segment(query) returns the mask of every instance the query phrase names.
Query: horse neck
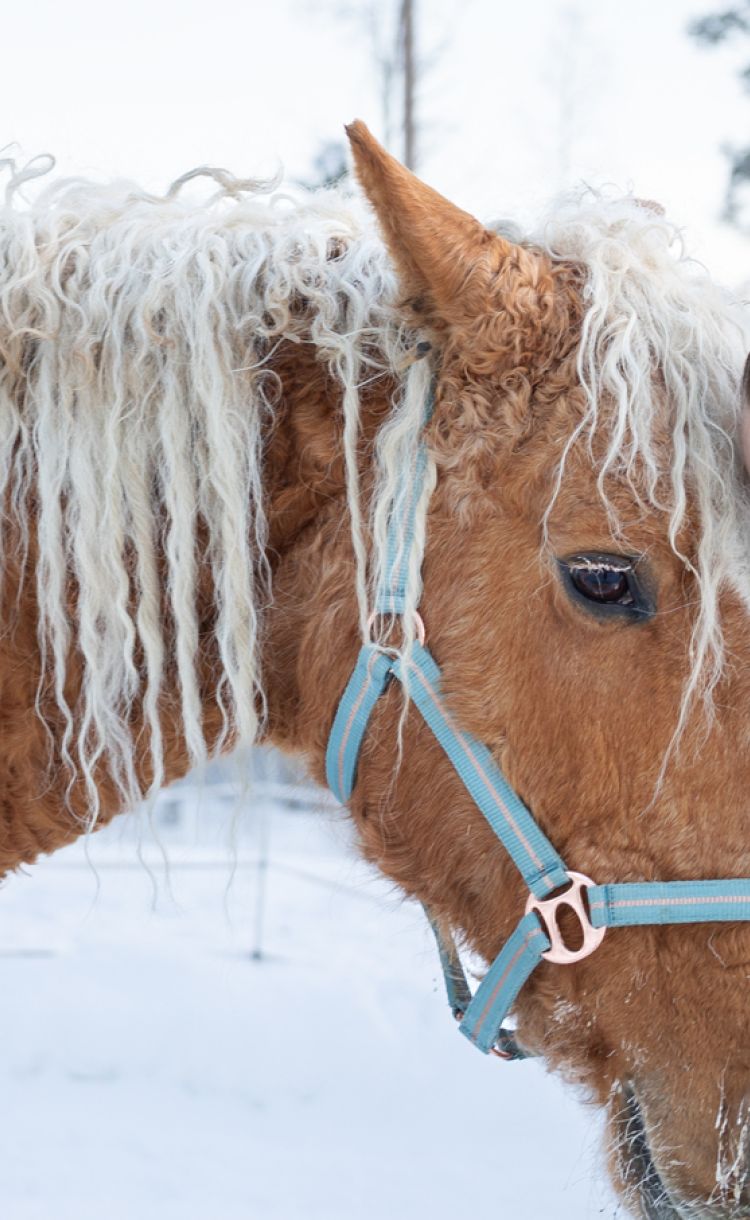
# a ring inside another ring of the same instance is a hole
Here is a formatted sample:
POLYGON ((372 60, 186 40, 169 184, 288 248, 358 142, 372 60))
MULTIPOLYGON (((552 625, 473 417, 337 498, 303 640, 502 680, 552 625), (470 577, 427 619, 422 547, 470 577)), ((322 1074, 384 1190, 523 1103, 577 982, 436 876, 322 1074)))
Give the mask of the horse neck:
MULTIPOLYGON (((342 434, 343 420, 340 388, 313 355, 290 345, 275 367, 283 386, 283 398, 267 451, 264 478, 267 491, 268 555, 272 578, 272 603, 266 616, 261 661, 267 708, 266 741, 284 750, 302 754, 317 777, 323 780, 323 759, 328 729, 359 644, 359 618, 356 594, 355 563, 348 508, 342 434)), ((363 511, 369 494, 375 434, 390 407, 394 383, 384 375, 360 395, 360 452, 363 511)))
MULTIPOLYGON (((271 572, 271 599, 262 616, 261 670, 266 709, 264 740, 303 759, 313 777, 324 783, 325 750, 334 715, 360 648, 359 615, 343 453, 342 389, 309 347, 290 343, 277 353, 273 367, 281 392, 264 446, 263 478, 268 534, 266 561, 271 572)), ((43 703, 44 719, 37 715, 41 661, 37 633, 33 533, 27 561, 9 554, 3 581, 3 621, 7 628, 0 638, 0 703, 4 727, 0 739, 0 875, 72 841, 82 833, 88 812, 86 786, 71 779, 61 751, 64 728, 52 698, 43 703)), ((425 739, 415 716, 401 726, 402 703, 393 691, 382 702, 352 803, 365 854, 404 889, 467 930, 499 926, 496 912, 466 907, 463 893, 446 880, 444 867, 427 871, 423 860, 439 824, 450 826, 450 804, 458 795, 439 768, 440 747, 425 739), (410 811, 414 841, 407 846, 383 814, 388 807, 410 811), (401 738, 404 759, 421 759, 420 767, 397 766, 401 738), (425 771, 441 777, 425 789, 425 771)), ((211 625, 214 612, 210 571, 202 581, 200 683, 204 728, 209 750, 221 736, 222 718, 216 675, 221 672, 211 625)), ((395 385, 385 376, 361 396, 359 453, 363 503, 367 503, 375 434, 389 410, 395 385)), ((181 777, 190 765, 179 716, 179 693, 175 682, 162 692, 165 783, 181 777)), ((97 770, 100 826, 125 809, 122 796, 103 763, 97 770)), ((74 707, 83 678, 76 654, 71 655, 67 700, 74 707)), ((137 743, 146 738, 143 710, 136 701, 129 725, 137 743)), ((140 745, 136 764, 144 788, 151 782, 146 747, 140 745)), ((463 851, 464 838, 450 839, 445 853, 463 851)), ((428 594, 432 606, 440 592, 433 581, 428 594)))
MULTIPOLYGON (((336 699, 346 681, 345 667, 356 644, 357 622, 353 553, 346 509, 346 483, 342 453, 342 390, 309 345, 288 342, 279 349, 272 366, 280 386, 280 398, 264 442, 263 482, 268 533, 267 564, 271 572, 271 604, 262 616, 261 669, 268 710, 265 740, 315 759, 312 770, 321 775, 324 736, 336 699), (351 647, 341 647, 340 674, 334 663, 321 681, 314 677, 316 659, 351 637, 351 647)), ((7 546, 2 588, 2 612, 5 629, 0 638, 0 706, 3 710, 3 732, 0 741, 0 876, 76 838, 85 826, 91 805, 84 784, 72 778, 63 756, 64 724, 50 689, 40 695, 41 656, 37 632, 38 612, 35 587, 36 545, 32 528, 26 555, 23 546, 7 546)), ((222 736, 222 711, 214 676, 222 671, 211 626, 214 612, 210 571, 199 579, 201 632, 200 691, 206 744, 210 752, 222 736)), ((165 783, 181 777, 191 765, 177 710, 180 701, 174 674, 165 680, 162 721, 165 783)), ((389 404, 392 387, 384 378, 361 398, 363 463, 367 463, 372 437, 389 404)), ((103 764, 96 772, 99 826, 124 809, 121 794, 103 764)), ((151 783, 143 710, 136 700, 129 724, 137 745, 135 764, 143 790, 151 783)), ((84 676, 74 647, 69 660, 66 698, 74 707, 84 676)), ((75 591, 70 591, 69 614, 74 615, 75 591)), ((167 628, 164 652, 171 651, 167 628)), ((233 746, 231 732, 223 744, 233 746)))

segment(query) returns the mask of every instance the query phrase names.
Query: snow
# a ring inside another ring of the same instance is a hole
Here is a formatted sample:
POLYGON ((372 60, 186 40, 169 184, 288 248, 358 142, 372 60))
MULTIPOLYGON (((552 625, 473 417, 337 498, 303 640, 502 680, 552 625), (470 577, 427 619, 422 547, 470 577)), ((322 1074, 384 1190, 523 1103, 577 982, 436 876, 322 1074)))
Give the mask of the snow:
POLYGON ((4 1220, 419 1220, 574 1220, 620 1215, 604 1179, 599 1118, 535 1064, 504 1064, 479 1054, 457 1034, 443 998, 436 956, 423 916, 355 859, 340 815, 324 810, 295 811, 265 804, 240 825, 234 848, 227 846, 228 805, 208 796, 200 819, 179 819, 180 835, 161 826, 170 862, 169 877, 152 836, 145 832, 138 860, 134 819, 124 819, 85 846, 77 845, 6 881, 0 894, 0 1217, 4 1220), (258 844, 270 833, 260 961, 252 959, 259 932, 258 844))

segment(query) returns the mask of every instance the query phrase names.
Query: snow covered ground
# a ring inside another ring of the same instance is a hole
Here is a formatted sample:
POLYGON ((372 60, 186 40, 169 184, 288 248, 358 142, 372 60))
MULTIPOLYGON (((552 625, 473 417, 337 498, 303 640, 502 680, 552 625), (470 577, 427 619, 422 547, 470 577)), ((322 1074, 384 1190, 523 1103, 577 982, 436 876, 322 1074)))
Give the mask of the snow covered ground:
POLYGON ((208 797, 196 833, 169 841, 170 879, 147 832, 142 849, 153 876, 138 859, 131 819, 91 840, 89 863, 79 845, 6 882, 0 896, 0 1220, 457 1220, 583 1220, 620 1215, 603 1178, 598 1120, 535 1064, 507 1065, 482 1057, 458 1035, 444 1003, 434 949, 419 908, 404 903, 354 859, 338 815, 263 807, 247 814, 236 841, 234 876, 226 831, 227 809, 208 797), (258 832, 271 831, 263 930, 259 932, 258 832))

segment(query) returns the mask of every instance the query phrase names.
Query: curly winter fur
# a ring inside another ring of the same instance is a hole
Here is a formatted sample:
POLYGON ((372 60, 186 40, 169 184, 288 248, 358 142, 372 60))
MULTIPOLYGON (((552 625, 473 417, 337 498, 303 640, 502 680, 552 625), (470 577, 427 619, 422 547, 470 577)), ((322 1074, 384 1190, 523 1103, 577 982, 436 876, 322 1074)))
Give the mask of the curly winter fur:
MULTIPOLYGON (((259 199, 260 191, 217 170, 189 173, 162 199, 125 184, 60 183, 23 205, 19 188, 45 164, 11 174, 0 230, 0 483, 5 499, 0 676, 0 875, 77 836, 81 819, 105 820, 209 750, 263 732, 323 778, 327 737, 383 571, 389 517, 408 487, 431 375, 437 382, 429 468, 409 555, 405 648, 409 648, 424 580, 424 616, 455 721, 484 740, 567 862, 599 880, 748 875, 750 625, 744 496, 732 447, 745 328, 733 305, 684 254, 670 225, 633 201, 582 200, 559 207, 531 239, 498 237, 414 178, 355 123, 350 132, 358 176, 379 219, 344 194, 259 199), (644 622, 602 621, 571 599, 550 558, 592 548, 641 555, 658 610, 644 622), (680 765, 658 772, 680 715, 702 683, 709 693, 721 673, 715 720, 686 723, 680 765), (404 362, 424 331, 437 360, 404 362), (189 200, 185 183, 203 173, 215 195, 189 200)), ((724 1114, 745 1115, 748 930, 744 924, 723 928, 623 929, 572 970, 541 967, 516 1006, 520 1041, 583 1082, 605 1105, 615 1083, 633 1082, 655 1164, 675 1198, 704 1199, 717 1181, 713 1098, 722 1070, 724 1114)), ((490 961, 524 909, 519 876, 425 725, 387 690, 372 715, 350 806, 364 854, 490 961)), ((746 1189, 734 1169, 746 1146, 720 1147, 724 1192, 746 1189)))

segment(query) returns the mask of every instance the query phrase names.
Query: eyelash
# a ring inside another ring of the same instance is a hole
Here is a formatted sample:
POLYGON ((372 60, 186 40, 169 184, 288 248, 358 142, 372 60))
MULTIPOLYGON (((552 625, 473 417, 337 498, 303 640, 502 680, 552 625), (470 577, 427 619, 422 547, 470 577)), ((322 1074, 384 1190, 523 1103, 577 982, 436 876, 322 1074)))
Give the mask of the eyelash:
POLYGON ((642 585, 636 572, 636 560, 629 557, 600 554, 578 554, 559 561, 566 589, 573 600, 598 617, 625 617, 633 621, 642 621, 652 616, 656 609, 652 599, 642 585))

